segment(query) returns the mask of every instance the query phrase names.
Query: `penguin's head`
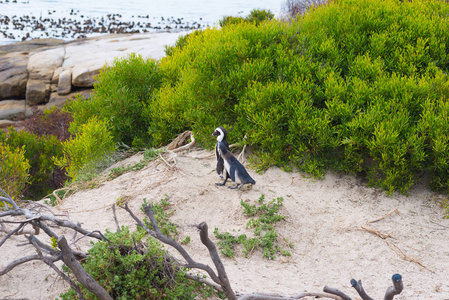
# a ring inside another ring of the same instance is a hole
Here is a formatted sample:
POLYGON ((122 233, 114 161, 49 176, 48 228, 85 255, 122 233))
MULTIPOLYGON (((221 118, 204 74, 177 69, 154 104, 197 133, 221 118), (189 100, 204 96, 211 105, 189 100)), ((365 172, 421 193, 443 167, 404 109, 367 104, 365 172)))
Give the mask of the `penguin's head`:
POLYGON ((227 148, 223 142, 218 142, 218 150, 221 156, 225 156, 226 155, 228 151, 227 148))
POLYGON ((226 139, 227 132, 226 131, 223 127, 219 126, 220 127, 217 127, 212 135, 213 136, 217 136, 217 140, 218 142, 222 142, 225 138, 226 139))

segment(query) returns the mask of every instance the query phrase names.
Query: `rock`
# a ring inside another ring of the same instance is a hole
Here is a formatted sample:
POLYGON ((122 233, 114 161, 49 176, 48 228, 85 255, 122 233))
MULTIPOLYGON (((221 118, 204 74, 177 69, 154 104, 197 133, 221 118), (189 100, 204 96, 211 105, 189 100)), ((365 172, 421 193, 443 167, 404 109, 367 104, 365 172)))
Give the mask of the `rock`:
POLYGON ((9 54, 5 54, 0 57, 0 99, 21 98, 25 98, 26 88, 26 84, 28 76, 27 69, 28 59, 28 55, 23 53, 11 53, 9 54))
POLYGON ((0 54, 2 53, 23 52, 27 52, 33 50, 34 50, 45 47, 55 47, 61 45, 65 43, 64 41, 60 39, 49 38, 45 38, 43 39, 36 39, 25 41, 12 43, 10 44, 0 46, 0 54))
POLYGON ((60 74, 61 74, 64 69, 61 67, 57 68, 56 68, 53 74, 51 82, 52 84, 56 84, 58 83, 60 74))
POLYGON ((49 83, 52 79, 55 69, 62 66, 65 51, 64 47, 58 47, 58 48, 40 51, 36 53, 30 54, 27 69, 29 73, 29 79, 36 80, 43 80, 49 83))
POLYGON ((0 120, 9 120, 13 121, 18 120, 22 120, 31 115, 32 115, 31 107, 27 105, 25 100, 2 100, 4 101, 0 101, 0 120))
POLYGON ((28 80, 27 84, 26 93, 26 99, 27 103, 31 106, 46 102, 50 89, 50 84, 45 82, 46 81, 32 80, 28 80))
POLYGON ((49 109, 54 106, 61 108, 65 103, 68 99, 74 99, 78 95, 85 98, 85 99, 89 99, 90 96, 92 91, 91 89, 84 89, 86 90, 81 90, 65 95, 62 96, 55 92, 50 94, 50 99, 48 103, 46 104, 46 108, 49 109))
POLYGON ((71 92, 72 78, 72 71, 69 69, 62 71, 59 76, 58 85, 58 89, 57 91, 58 95, 66 95, 70 93, 71 92))
POLYGON ((72 70, 72 85, 73 85, 77 87, 92 87, 95 82, 95 78, 99 73, 103 65, 99 64, 101 65, 79 65, 75 66, 72 70))
POLYGON ((1 129, 6 128, 10 126, 14 125, 15 122, 10 120, 0 120, 0 127, 1 129))

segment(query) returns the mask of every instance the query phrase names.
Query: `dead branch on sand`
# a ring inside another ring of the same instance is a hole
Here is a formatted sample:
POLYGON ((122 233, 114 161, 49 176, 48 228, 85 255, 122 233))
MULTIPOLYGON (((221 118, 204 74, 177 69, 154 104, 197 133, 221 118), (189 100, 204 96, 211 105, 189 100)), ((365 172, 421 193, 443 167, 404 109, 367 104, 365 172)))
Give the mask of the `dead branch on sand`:
MULTIPOLYGON (((16 259, 0 271, 0 276, 5 275, 17 266, 33 260, 41 260, 52 268, 73 287, 79 299, 84 299, 80 286, 56 267, 54 263, 61 260, 67 265, 74 275, 77 281, 100 299, 112 299, 105 289, 87 273, 79 261, 87 258, 87 253, 72 250, 63 234, 59 236, 50 229, 50 225, 71 229, 85 237, 89 237, 101 240, 108 241, 103 235, 96 231, 91 232, 81 228, 80 224, 57 218, 50 210, 43 210, 43 205, 32 205, 27 208, 21 208, 11 197, 0 197, 0 202, 4 203, 7 210, 0 212, 0 219, 0 230, 8 233, 0 242, 0 246, 14 234, 25 234, 30 244, 34 246, 37 254, 16 259), (46 244, 36 238, 41 230, 52 240, 52 245, 46 244), (19 224, 15 229, 10 229, 4 224, 19 224), (28 225, 33 226, 34 232, 23 230, 28 225), (46 214, 40 212, 51 212, 46 214)), ((199 231, 200 240, 205 245, 214 264, 215 270, 208 265, 193 260, 189 254, 180 244, 164 235, 159 228, 150 205, 145 206, 144 210, 151 222, 152 229, 148 228, 129 208, 126 203, 121 208, 125 209, 129 214, 149 235, 170 246, 180 253, 185 262, 175 261, 178 266, 205 271, 209 275, 208 279, 202 278, 196 275, 187 274, 186 278, 206 284, 225 294, 228 299, 250 300, 248 299, 271 300, 299 299, 307 297, 350 300, 351 298, 337 289, 325 286, 322 293, 307 292, 291 296, 287 296, 276 294, 254 293, 246 294, 237 293, 232 289, 230 281, 215 245, 208 236, 208 226, 204 221, 196 226, 199 231)), ((402 291, 403 287, 402 278, 398 273, 392 276, 393 285, 388 288, 384 299, 390 300, 402 291)), ((351 283, 362 299, 367 300, 372 299, 365 292, 360 281, 352 279, 351 283)), ((120 228, 115 213, 115 206, 113 206, 114 218, 117 228, 120 228)))
POLYGON ((431 272, 431 273, 435 273, 435 272, 424 265, 416 258, 412 258, 406 255, 403 250, 394 243, 386 239, 391 238, 393 238, 391 234, 393 233, 385 234, 373 229, 366 226, 368 224, 377 222, 382 220, 386 218, 394 213, 400 215, 399 209, 395 209, 390 212, 379 218, 371 221, 369 221, 364 225, 361 226, 362 228, 363 229, 378 236, 382 239, 385 240, 392 250, 402 259, 406 261, 414 263, 427 270, 431 272))

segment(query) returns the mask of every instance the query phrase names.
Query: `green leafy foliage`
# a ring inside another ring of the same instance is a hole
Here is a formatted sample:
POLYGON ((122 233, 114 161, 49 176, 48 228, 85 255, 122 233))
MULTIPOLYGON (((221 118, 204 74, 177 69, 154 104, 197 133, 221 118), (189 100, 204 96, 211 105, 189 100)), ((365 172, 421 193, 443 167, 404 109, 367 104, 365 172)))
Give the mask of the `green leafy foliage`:
MULTIPOLYGON (((208 297, 213 293, 212 289, 189 281, 184 277, 186 270, 175 265, 174 261, 158 242, 153 238, 144 239, 145 233, 142 229, 130 234, 128 227, 122 227, 121 231, 114 233, 107 231, 105 235, 110 242, 103 241, 95 242, 89 252, 88 259, 82 264, 87 272, 115 299, 198 299, 197 297, 208 297)), ((62 300, 77 299, 75 292, 71 289, 66 293, 60 295, 62 300)), ((95 299, 97 298, 83 287, 86 299, 95 299)))
POLYGON ((62 143, 53 135, 37 135, 24 130, 18 131, 11 126, 6 133, 0 131, 0 143, 7 145, 12 149, 22 149, 23 155, 29 163, 30 167, 28 171, 30 176, 20 185, 22 189, 19 193, 37 201, 48 194, 53 190, 61 187, 66 178, 64 170, 55 164, 51 157, 62 158, 63 154, 63 150, 62 143))
MULTIPOLYGON (((242 200, 241 204, 244 209, 243 214, 250 218, 247 223, 247 228, 254 228, 254 237, 248 238, 246 234, 242 234, 236 237, 228 232, 220 233, 217 227, 214 230, 214 234, 219 241, 217 243, 222 254, 228 257, 235 258, 235 246, 241 244, 243 248, 242 252, 245 257, 250 257, 259 247, 263 252, 264 257, 268 259, 275 259, 277 252, 284 256, 291 256, 290 252, 282 249, 278 242, 278 235, 275 229, 275 224, 280 221, 285 220, 285 216, 278 214, 284 198, 280 197, 265 204, 265 196, 263 193, 256 203, 251 205, 242 200)), ((290 243, 289 247, 293 247, 290 243)))
POLYGON ((82 173, 89 172, 93 172, 97 164, 115 149, 115 144, 112 135, 109 131, 108 123, 103 120, 98 120, 95 116, 86 123, 79 127, 75 137, 63 143, 63 149, 64 155, 62 158, 54 157, 54 161, 58 166, 67 168, 68 175, 73 181, 77 180, 82 173))
POLYGON ((240 143, 247 136, 246 144, 252 146, 254 155, 250 160, 259 171, 274 165, 304 171, 320 179, 329 169, 365 175, 371 185, 380 187, 390 194, 396 191, 406 193, 424 171, 429 173, 432 187, 447 192, 449 188, 447 147, 448 125, 447 119, 449 55, 449 5, 446 1, 343 0, 315 6, 302 16, 288 22, 273 20, 269 13, 255 10, 248 18, 229 18, 221 29, 208 29, 180 38, 174 47, 167 49, 169 55, 157 62, 149 62, 135 56, 117 62, 103 71, 99 78, 99 91, 92 101, 72 104, 76 127, 95 114, 110 121, 116 141, 139 141, 150 140, 156 145, 164 144, 186 129, 193 130, 197 142, 204 147, 212 147, 214 143, 209 134, 220 124, 228 129, 230 143, 240 143), (115 103, 110 107, 111 99, 122 99, 124 105, 130 103, 135 113, 124 113, 126 109, 115 103), (134 78, 146 73, 145 79, 139 78, 135 87, 122 78, 134 78), (139 124, 135 132, 122 124, 139 124), (126 114, 126 121, 120 113, 126 114))
POLYGON ((25 186, 29 179, 29 175, 28 171, 30 167, 29 161, 25 157, 24 153, 25 151, 24 147, 20 148, 12 148, 11 146, 7 145, 0 141, 0 186, 8 195, 14 199, 20 196, 25 186))
POLYGON ((156 61, 152 59, 144 59, 141 55, 131 54, 128 58, 116 58, 113 63, 102 69, 94 86, 94 92, 88 100, 83 100, 79 98, 75 101, 70 102, 65 109, 73 114, 74 121, 71 125, 71 131, 76 132, 78 127, 86 123, 94 116, 98 119, 106 120, 110 124, 110 129, 115 141, 139 148, 151 143, 151 137, 146 134, 151 121, 142 115, 142 111, 152 100, 154 92, 160 88, 162 74, 158 70, 158 65, 156 61))

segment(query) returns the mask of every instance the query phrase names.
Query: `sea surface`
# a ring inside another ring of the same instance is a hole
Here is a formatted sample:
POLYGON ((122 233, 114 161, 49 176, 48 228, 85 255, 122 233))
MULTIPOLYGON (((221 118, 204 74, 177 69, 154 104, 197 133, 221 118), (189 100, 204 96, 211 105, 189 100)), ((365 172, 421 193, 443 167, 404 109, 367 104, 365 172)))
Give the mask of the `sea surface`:
POLYGON ((225 16, 247 16, 254 9, 270 10, 276 17, 280 15, 284 0, 193 0, 126 0, 65 0, 61 1, 43 0, 0 0, 0 45, 35 38, 51 37, 69 40, 108 33, 147 32, 213 27, 219 26, 219 21, 225 16))

